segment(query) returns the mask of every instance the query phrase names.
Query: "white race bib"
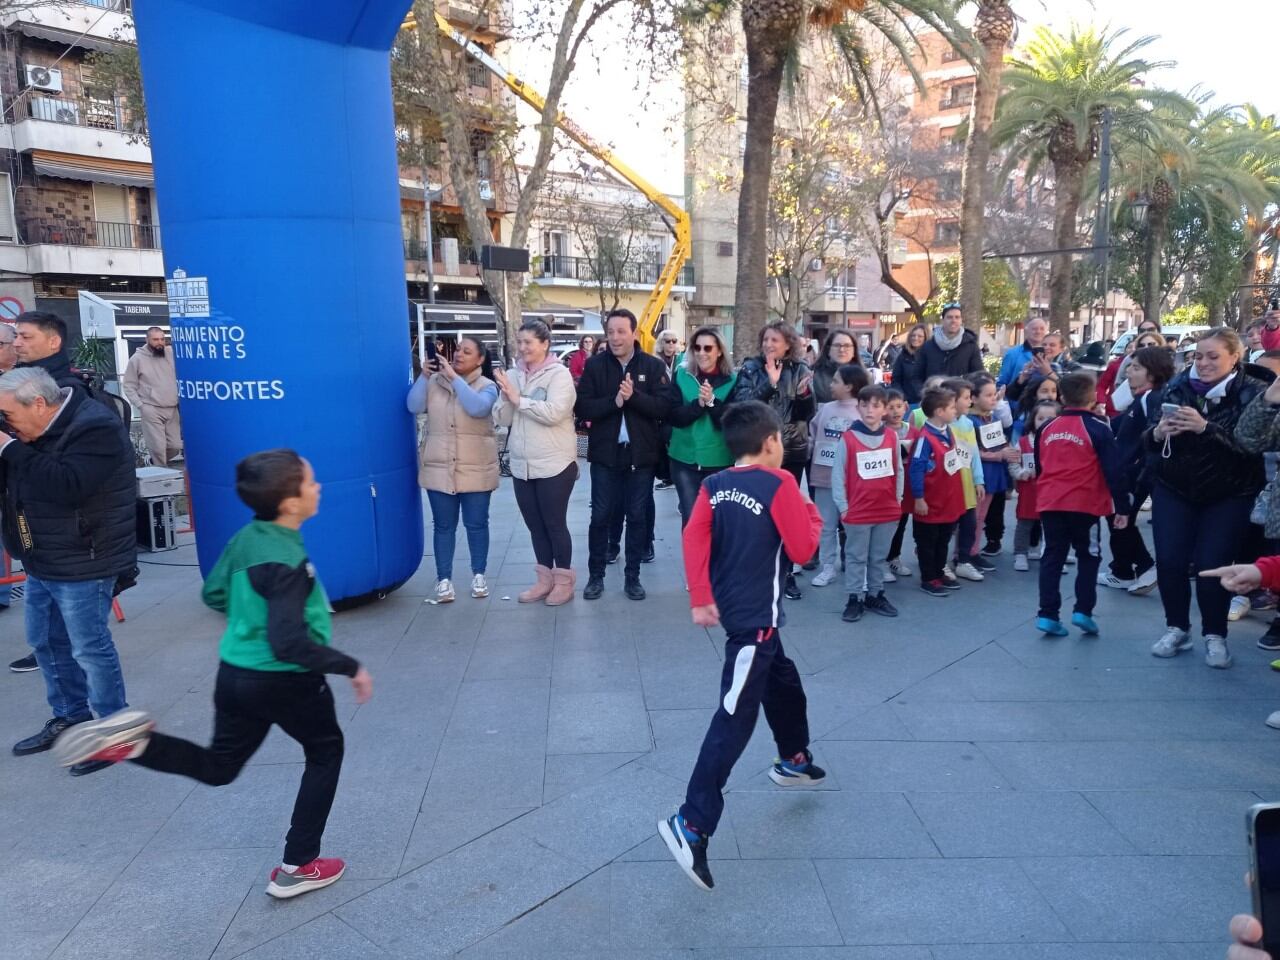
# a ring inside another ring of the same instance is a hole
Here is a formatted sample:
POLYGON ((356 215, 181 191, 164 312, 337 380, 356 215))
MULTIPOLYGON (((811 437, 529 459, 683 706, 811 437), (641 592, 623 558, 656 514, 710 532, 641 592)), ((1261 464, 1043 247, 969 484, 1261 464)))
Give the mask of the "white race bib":
POLYGON ((815 465, 820 466, 833 467, 836 461, 840 445, 840 442, 835 440, 824 440, 817 443, 815 449, 815 465))
POLYGON ((953 448, 944 455, 943 464, 945 471, 948 475, 954 475, 961 469, 963 465, 961 461, 961 452, 959 448, 953 448))
POLYGON ((890 448, 870 451, 857 451, 856 456, 857 472, 860 479, 865 480, 872 480, 890 477, 894 474, 892 451, 890 448))
POLYGON ((1021 465, 1023 470, 1027 470, 1034 471, 1035 465, 1035 458, 1034 453, 1023 453, 1021 457, 1021 465))
POLYGON ((971 469, 972 467, 972 453, 967 446, 957 446, 953 451, 957 456, 961 467, 971 469))
POLYGON ((989 451, 1004 446, 1006 441, 1003 428, 999 421, 992 421, 990 424, 978 424, 978 433, 982 448, 989 451))

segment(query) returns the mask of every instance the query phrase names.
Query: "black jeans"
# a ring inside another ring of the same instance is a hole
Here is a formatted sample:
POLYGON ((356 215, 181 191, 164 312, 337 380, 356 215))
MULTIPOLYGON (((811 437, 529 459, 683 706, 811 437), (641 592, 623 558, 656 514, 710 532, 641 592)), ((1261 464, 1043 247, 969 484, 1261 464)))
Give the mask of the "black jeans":
MULTIPOLYGON (((1157 482, 1152 490, 1153 506, 1152 515, 1159 590, 1168 626, 1190 630, 1191 587, 1188 572, 1192 565, 1199 571, 1232 563, 1236 560, 1248 532, 1253 497, 1239 497, 1206 504, 1191 503, 1157 482)), ((1219 579, 1195 577, 1195 590, 1204 634, 1226 637, 1230 596, 1223 588, 1219 579)))
POLYGON ((647 512, 653 501, 654 472, 652 467, 634 467, 629 465, 617 467, 594 463, 590 465, 591 485, 591 514, 588 542, 589 555, 588 562, 589 576, 604 577, 611 522, 620 505, 626 519, 625 558, 624 574, 628 578, 639 578, 640 559, 648 546, 647 512))
POLYGON ((889 555, 886 560, 894 561, 900 559, 904 538, 908 523, 911 517, 911 514, 904 514, 899 521, 890 546, 889 555))
POLYGON ((152 770, 186 776, 215 787, 232 783, 259 747, 274 724, 304 747, 305 765, 286 840, 283 863, 302 866, 320 855, 321 840, 338 784, 344 749, 343 735, 336 718, 333 697, 325 678, 319 674, 246 670, 222 662, 216 679, 214 736, 208 749, 175 737, 153 733, 146 751, 133 762, 152 770))
POLYGON ((679 510, 681 517, 682 529, 687 525, 698 496, 702 482, 707 478, 719 472, 721 468, 700 468, 673 458, 669 461, 672 480, 676 488, 679 510))
POLYGON ((912 521, 913 534, 915 539, 922 583, 939 580, 943 578, 943 569, 946 563, 948 547, 957 526, 955 521, 947 523, 930 523, 917 514, 912 521))
POLYGON ((1122 580, 1134 579, 1152 568, 1155 562, 1147 548, 1138 526, 1139 510, 1147 495, 1145 491, 1138 491, 1133 498, 1133 510, 1129 513, 1127 527, 1117 530, 1114 525, 1114 517, 1108 518, 1108 524, 1110 528, 1110 545, 1112 556, 1110 570, 1113 575, 1122 580))
POLYGON ((1042 511, 1040 517, 1044 538, 1044 551, 1039 570, 1039 616, 1057 621, 1060 617, 1061 601, 1060 581, 1068 554, 1074 548, 1077 560, 1074 611, 1091 616, 1097 600, 1097 575, 1101 560, 1099 533, 1100 517, 1086 513, 1066 511, 1042 511))
POLYGON ((560 474, 552 477, 528 480, 515 479, 513 484, 518 507, 530 533, 537 564, 550 568, 569 569, 572 565, 572 539, 567 522, 567 513, 570 496, 578 475, 577 462, 569 464, 560 474))
POLYGON ((702 744, 680 813, 687 823, 705 836, 713 835, 723 811, 723 789, 734 766, 753 734, 761 705, 782 759, 789 759, 808 747, 807 701, 798 670, 783 650, 780 634, 775 627, 730 634, 726 641, 720 700, 702 744))
POLYGON ((984 534, 987 541, 998 544, 1002 543, 1005 532, 1006 491, 993 493, 984 524, 984 534))
POLYGON ((957 530, 955 559, 957 563, 969 563, 972 551, 977 535, 977 508, 970 508, 962 515, 957 523, 957 530))

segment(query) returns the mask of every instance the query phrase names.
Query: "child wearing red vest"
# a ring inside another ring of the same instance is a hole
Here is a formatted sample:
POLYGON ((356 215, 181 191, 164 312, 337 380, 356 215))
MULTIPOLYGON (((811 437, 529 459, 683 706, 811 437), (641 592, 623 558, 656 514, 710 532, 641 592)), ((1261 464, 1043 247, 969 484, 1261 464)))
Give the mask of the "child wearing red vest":
POLYGON ((841 619, 847 622, 859 621, 865 609, 887 617, 897 617, 898 611, 885 595, 883 588, 888 570, 887 556, 900 518, 903 487, 903 469, 896 432, 887 430, 884 423, 887 395, 882 387, 872 385, 862 388, 858 394, 859 419, 843 436, 840 454, 832 468, 832 495, 846 533, 846 586, 849 598, 841 619))
MULTIPOLYGON (((904 395, 900 390, 890 387, 886 389, 887 400, 885 418, 886 431, 895 434, 898 438, 900 455, 904 464, 910 459, 911 451, 915 438, 915 428, 907 419, 908 405, 904 395)), ((901 561, 901 551, 908 523, 913 512, 909 486, 904 483, 904 494, 899 522, 890 545, 886 582, 894 582, 899 578, 912 576, 912 569, 901 561)))
POLYGON ((949 543, 956 529, 957 522, 967 509, 962 475, 963 461, 959 451, 959 442, 950 428, 956 417, 956 395, 950 390, 935 388, 924 391, 920 406, 927 419, 920 428, 909 470, 910 487, 914 503, 913 529, 921 571, 921 589, 931 596, 946 597, 949 590, 960 588, 958 582, 948 583, 943 577, 949 543))
POLYGON ((1114 437, 1105 418, 1092 411, 1096 401, 1096 380, 1091 373, 1079 372, 1063 376, 1058 384, 1063 403, 1063 412, 1036 431, 1034 447, 1037 476, 1036 497, 1046 545, 1039 573, 1040 603, 1036 627, 1048 636, 1065 636, 1069 632, 1059 619, 1061 604, 1060 579, 1069 550, 1074 548, 1078 562, 1072 624, 1091 636, 1100 631, 1092 616, 1097 590, 1097 574, 1100 563, 1099 519, 1114 514, 1117 529, 1127 525, 1128 496, 1121 478, 1114 437))
POLYGON ((1031 434, 1025 434, 1017 439, 1017 448, 1021 454, 1019 462, 1010 464, 1009 471, 1017 489, 1016 523, 1014 541, 1014 571, 1026 572, 1030 569, 1028 561, 1032 538, 1040 519, 1036 495, 1036 475, 1033 437, 1037 430, 1060 413, 1061 409, 1057 403, 1050 401, 1042 401, 1033 408, 1030 417, 1031 434))

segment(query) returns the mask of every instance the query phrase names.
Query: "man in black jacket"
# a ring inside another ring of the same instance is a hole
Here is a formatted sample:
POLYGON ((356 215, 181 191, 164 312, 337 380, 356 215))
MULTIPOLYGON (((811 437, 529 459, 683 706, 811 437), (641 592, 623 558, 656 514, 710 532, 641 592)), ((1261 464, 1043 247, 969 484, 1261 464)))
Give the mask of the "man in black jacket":
POLYGON ((961 307, 956 303, 949 303, 943 306, 942 321, 934 328, 933 335, 921 348, 924 378, 939 375, 950 377, 959 377, 984 370, 978 339, 975 333, 964 328, 961 307))
POLYGON ((67 338, 67 328, 65 322, 54 314, 43 311, 29 311, 19 315, 15 321, 16 338, 14 346, 18 361, 17 367, 38 367, 47 371, 58 385, 84 391, 85 382, 72 371, 70 361, 65 349, 67 338))
MULTIPOLYGON (((27 576, 25 601, 27 638, 46 681, 47 698, 54 715, 40 732, 13 745, 14 754, 25 755, 48 750, 61 732, 74 724, 120 711, 127 706, 121 667, 107 626, 117 579, 134 571, 136 558, 134 453, 122 421, 82 390, 59 386, 44 368, 18 368, 0 378, 0 409, 6 433, 0 435, 0 489, 3 539, 8 553, 21 560, 27 576)), ((86 774, 107 765, 99 761, 72 766, 72 775, 86 774)))
POLYGON ((655 469, 662 447, 660 423, 668 412, 667 388, 670 377, 663 361, 642 351, 635 339, 637 317, 627 309, 615 309, 606 318, 605 329, 609 350, 588 360, 579 383, 575 414, 589 423, 588 457, 591 467, 591 518, 589 532, 589 577, 583 595, 588 601, 602 596, 610 523, 619 502, 626 514, 625 591, 629 598, 640 601, 646 597, 639 579, 639 566, 647 545, 648 515, 652 508, 655 469))

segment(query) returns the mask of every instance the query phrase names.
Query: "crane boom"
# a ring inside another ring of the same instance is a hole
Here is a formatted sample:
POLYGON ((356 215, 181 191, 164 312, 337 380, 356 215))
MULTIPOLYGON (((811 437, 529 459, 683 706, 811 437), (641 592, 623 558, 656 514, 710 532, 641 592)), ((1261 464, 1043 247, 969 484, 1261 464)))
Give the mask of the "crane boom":
MULTIPOLYGON (((588 153, 597 159, 618 177, 633 187, 661 210, 674 238, 671 252, 647 300, 641 315, 637 333, 644 349, 652 350, 655 329, 685 262, 691 254, 691 226, 689 214, 664 193, 656 188, 608 148, 598 142, 576 123, 562 113, 558 113, 554 124, 588 153)), ((451 24, 437 11, 434 18, 439 32, 498 77, 515 95, 541 114, 546 108, 545 98, 520 78, 506 69, 499 61, 451 24)), ((405 28, 417 28, 411 14, 405 23, 405 28)))

